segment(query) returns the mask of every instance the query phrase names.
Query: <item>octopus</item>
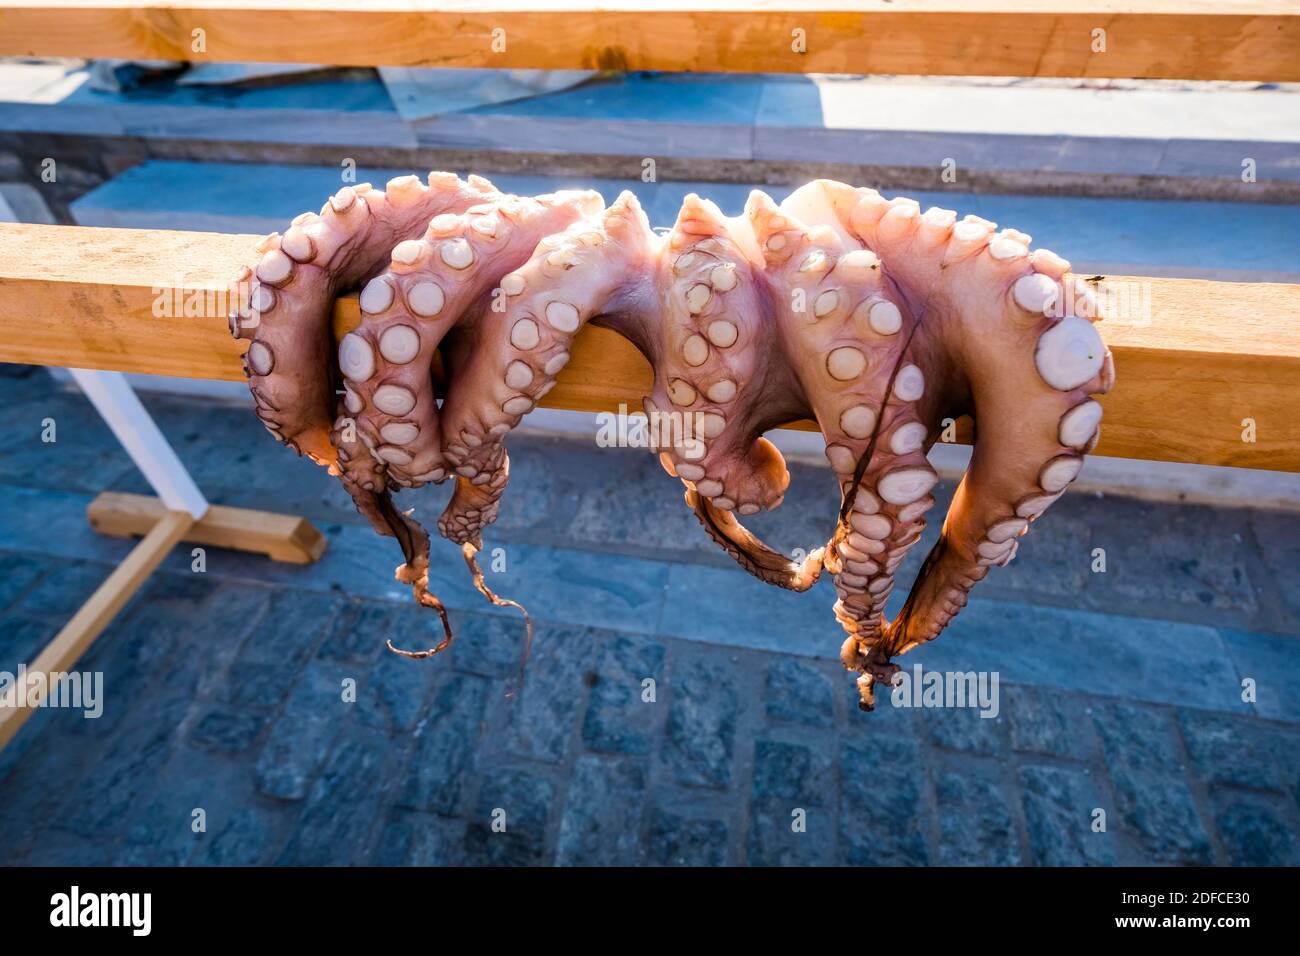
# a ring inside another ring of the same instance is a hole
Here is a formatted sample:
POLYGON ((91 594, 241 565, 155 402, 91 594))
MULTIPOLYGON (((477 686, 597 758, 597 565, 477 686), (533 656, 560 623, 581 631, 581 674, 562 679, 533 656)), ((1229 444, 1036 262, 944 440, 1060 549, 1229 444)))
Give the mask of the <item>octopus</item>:
POLYGON ((709 536, 749 573, 772 585, 804 592, 828 570, 838 597, 833 610, 846 635, 840 654, 867 711, 900 668, 892 659, 936 638, 966 603, 972 585, 1013 560, 1030 525, 1063 494, 1098 441, 1102 395, 1114 385, 1114 362, 1096 328, 1097 300, 1065 259, 1045 249, 1031 250, 1031 236, 980 218, 828 180, 808 182, 779 204, 757 189, 735 218, 694 193, 687 196, 671 229, 653 230, 633 193, 624 192, 608 208, 597 192, 576 190, 531 197, 502 193, 485 178, 439 172, 391 179, 384 189, 349 185, 257 246, 258 258, 236 276, 243 293, 229 319, 232 335, 249 343, 242 361, 261 422, 276 440, 331 470, 379 533, 397 538, 405 560, 396 573, 421 603, 441 615, 442 643, 409 656, 436 654, 452 639, 445 607, 428 589, 429 535, 391 496, 404 489, 452 482, 450 499, 436 524, 439 535, 461 546, 479 589, 497 604, 514 604, 488 591, 474 559, 510 480, 505 438, 556 384, 587 323, 625 336, 654 368, 654 389, 644 400, 651 447, 709 536), (764 433, 804 418, 818 422, 842 497, 837 523, 824 545, 797 559, 775 550, 745 528, 742 518, 781 505, 790 478, 784 458, 764 433), (973 452, 937 539, 897 617, 884 615, 899 564, 921 537, 939 478, 926 454, 944 429, 966 414, 975 422, 973 452), (336 340, 331 319, 335 298, 359 287, 360 323, 336 340))

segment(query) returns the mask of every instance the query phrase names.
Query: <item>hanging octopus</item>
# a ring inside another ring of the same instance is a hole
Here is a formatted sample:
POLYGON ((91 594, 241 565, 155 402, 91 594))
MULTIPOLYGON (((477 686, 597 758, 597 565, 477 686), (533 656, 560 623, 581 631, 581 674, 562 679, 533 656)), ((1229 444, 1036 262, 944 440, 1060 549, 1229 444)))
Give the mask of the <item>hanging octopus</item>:
POLYGON ((634 195, 625 191, 608 209, 595 191, 570 191, 534 197, 503 194, 482 177, 436 173, 392 179, 384 190, 349 186, 259 245, 260 260, 238 277, 247 294, 230 318, 231 333, 250 342, 243 361, 259 417, 276 439, 332 470, 379 533, 397 537, 406 558, 396 575, 443 618, 443 648, 452 636, 444 607, 428 589, 429 539, 424 529, 391 501, 393 491, 452 480, 454 489, 436 529, 462 548, 480 590, 497 603, 473 560, 484 528, 495 520, 510 470, 504 438, 555 384, 587 322, 627 337, 654 367, 654 390, 644 401, 652 446, 708 534, 747 571, 774 585, 802 592, 829 569, 838 595, 834 613, 848 635, 840 657, 857 678, 864 710, 899 669, 890 659, 936 637, 965 604, 972 585, 1014 558, 1020 537, 1074 479, 1097 440, 1102 408, 1091 396, 1113 387, 1113 360, 1095 329, 1096 302, 1065 260, 1045 249, 1029 252, 1030 236, 983 220, 823 179, 803 186, 781 204, 755 190, 740 217, 728 218, 712 203, 690 194, 670 231, 653 232, 634 195), (748 532, 739 518, 780 505, 790 478, 783 458, 763 433, 805 417, 818 421, 843 496, 837 524, 825 546, 794 562, 748 532), (970 467, 955 494, 940 536, 896 620, 882 616, 899 562, 920 538, 938 477, 926 458, 945 421, 965 414, 978 424, 970 467), (336 296, 360 286, 361 321, 335 346, 330 313, 336 296))

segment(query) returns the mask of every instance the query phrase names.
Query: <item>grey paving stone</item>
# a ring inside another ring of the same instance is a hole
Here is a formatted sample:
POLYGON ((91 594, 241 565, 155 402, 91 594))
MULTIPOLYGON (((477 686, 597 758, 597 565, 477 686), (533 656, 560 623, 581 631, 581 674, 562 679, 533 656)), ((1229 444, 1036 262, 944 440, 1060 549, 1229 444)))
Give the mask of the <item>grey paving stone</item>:
POLYGON ((1300 515, 1274 511, 1259 511, 1250 514, 1250 525, 1258 545, 1262 562, 1271 576, 1273 589, 1283 603, 1287 617, 1286 622, 1292 632, 1300 628, 1300 515))
MULTIPOLYGON (((1032 537, 1016 566, 981 587, 1031 604, 976 599, 953 634, 913 655, 935 669, 999 669, 1006 727, 958 711, 856 710, 852 678, 833 665, 841 639, 828 591, 792 596, 750 581, 715 550, 646 453, 627 452, 627 477, 643 476, 646 499, 591 494, 622 468, 609 453, 523 435, 499 533, 510 567, 494 584, 543 620, 522 701, 499 700, 517 665, 523 629, 515 613, 491 610, 469 586, 455 548, 437 541, 435 583, 451 606, 459 635, 449 654, 425 662, 401 660, 382 648, 385 636, 414 647, 436 629, 391 575, 399 553, 362 524, 329 476, 271 444, 243 410, 148 399, 211 498, 326 517, 332 548, 320 565, 299 569, 232 552, 209 551, 209 574, 193 575, 180 548, 82 660, 105 674, 106 712, 97 722, 66 712, 39 713, 0 758, 0 861, 79 864, 316 862, 538 865, 560 860, 721 865, 738 839, 750 864, 931 862, 928 833, 941 833, 933 862, 1018 861, 1021 811, 1031 863, 1109 863, 1119 840, 1146 863, 1295 864, 1300 668, 1290 635, 1211 630, 1202 623, 1298 628, 1286 522, 1250 518, 1267 577, 1241 580, 1243 513, 1126 504, 1069 496, 1032 537), (1112 571, 1140 567, 1152 591, 1130 594, 1095 575, 1078 579, 1075 550, 1126 525, 1128 538, 1108 554, 1112 571), (250 792, 273 761, 306 790, 290 804, 250 792), (1077 829, 1073 807, 1100 804, 1110 785, 1110 835, 1077 829), (1180 618, 1184 623, 1041 606, 1043 601, 1180 618), (752 790, 735 807, 727 790, 748 767, 754 726, 752 790), (824 735, 839 706, 848 714, 833 762, 824 735), (769 656, 703 650, 699 642, 769 646, 769 656), (329 673, 330 709, 306 707, 314 681, 329 673), (930 746, 974 756, 949 757, 930 792, 930 746), (606 531, 631 553, 626 558, 587 551, 606 531), (359 704, 341 704, 342 675, 358 678, 359 704), (640 677, 656 676, 658 704, 640 702, 640 677), (211 834, 192 834, 189 813, 202 803, 211 834), (1258 704, 1241 703, 1241 676, 1257 681, 1258 704), (508 832, 491 832, 491 809, 508 808, 508 832), (795 799, 806 809, 807 833, 790 830, 795 799), (1007 750, 1051 759, 1012 769, 1007 750), (1187 541, 1207 542, 1201 561, 1186 563, 1187 541), (295 706, 305 713, 294 744, 287 729, 295 706), (278 731, 286 758, 266 756, 278 731), (335 714, 313 729, 311 712, 335 714), (53 794, 43 780, 67 781, 53 794)), ((0 561, 0 606, 24 607, 0 619, 0 658, 39 646, 79 602, 67 570, 91 591, 131 546, 89 530, 83 509, 101 480, 144 490, 129 461, 115 477, 74 472, 96 454, 91 442, 69 444, 51 471, 16 474, 0 509, 0 561)), ((788 506, 753 523, 776 546, 813 544, 833 521, 836 495, 825 470, 796 466, 788 506)), ((913 573, 925 554, 916 547, 899 577, 913 573)))
POLYGON ((1212 628, 1183 623, 1011 603, 973 598, 960 617, 961 635, 949 634, 909 654, 928 670, 998 671, 1002 683, 1051 687, 1095 696, 1184 705, 1190 700, 1207 709, 1243 712, 1239 688, 1229 680, 1207 682, 1207 675, 1234 673, 1223 639, 1212 628))
POLYGON ((253 771, 258 792, 280 800, 300 800, 306 797, 313 778, 323 763, 342 724, 351 717, 352 704, 344 701, 344 679, 355 679, 356 675, 337 665, 315 662, 307 667, 298 683, 294 685, 282 712, 276 720, 259 752, 253 771))
MULTIPOLYGON (((628 632, 651 633, 659 616, 668 565, 630 557, 611 561, 607 555, 557 548, 510 543, 506 555, 506 571, 495 573, 485 570, 488 585, 501 596, 523 603, 535 620, 574 626, 608 627, 628 632)), ((378 536, 363 528, 346 528, 330 541, 337 553, 331 558, 329 551, 313 571, 314 582, 336 582, 350 593, 404 601, 409 600, 407 589, 393 587, 391 570, 396 556, 377 546, 378 536)), ((517 609, 495 609, 473 588, 459 549, 438 538, 431 545, 430 587, 450 609, 505 616, 509 620, 519 620, 517 609)))
POLYGON ((194 847, 179 847, 158 843, 129 843, 117 850, 112 863, 117 866, 130 867, 176 867, 183 866, 194 847))
POLYGON ((518 435, 512 437, 510 444, 510 482, 502 498, 498 519, 487 533, 487 544, 490 549, 498 539, 546 524, 553 519, 557 503, 557 468, 551 454, 565 454, 574 443, 543 439, 538 437, 518 435))
POLYGON ((1209 837, 1200 818, 1172 732, 1172 724, 1167 715, 1150 708, 1120 704, 1107 704, 1094 708, 1093 716, 1118 804, 1110 824, 1125 826, 1135 835, 1144 854, 1153 862, 1209 864, 1213 856, 1209 837))
MULTIPOLYGON (((276 711, 299 679, 302 668, 297 662, 285 661, 270 663, 247 662, 235 660, 223 677, 216 695, 221 702, 231 707, 242 709, 252 709, 272 713, 276 711)), ((325 662, 321 662, 326 666, 332 666, 325 662)))
POLYGON ((411 866, 420 867, 465 865, 465 843, 467 827, 465 821, 431 817, 427 823, 423 822, 416 828, 409 858, 411 866))
POLYGON ((374 783, 382 779, 391 757, 383 736, 366 728, 342 739, 315 782, 297 825, 276 862, 281 865, 320 866, 360 864, 366 861, 372 832, 377 826, 382 794, 374 783))
MULTIPOLYGON (((1300 722, 1300 654, 1296 653, 1296 637, 1226 630, 1222 633, 1239 678, 1248 678, 1254 682, 1256 703, 1241 706, 1246 710, 1263 717, 1290 722, 1300 722)), ((1224 680, 1230 691, 1240 696, 1243 685, 1224 680)))
MULTIPOLYGON (((211 594, 200 612, 192 617, 181 632, 186 653, 202 661, 197 691, 203 697, 220 697, 231 666, 270 607, 273 592, 266 588, 254 588, 227 582, 215 588, 208 584, 211 594)), ((284 696, 283 686, 274 699, 284 696)))
POLYGON ((660 632, 702 643, 751 648, 836 661, 844 636, 831 611, 836 598, 828 582, 821 581, 806 593, 797 593, 772 587, 747 574, 737 567, 713 567, 690 564, 674 564, 669 568, 660 632))
POLYGON ((425 659, 411 659, 392 653, 385 648, 371 668, 358 697, 358 713, 379 729, 403 733, 410 731, 425 711, 426 703, 438 677, 438 671, 449 667, 449 661, 436 657, 425 659))
POLYGON ((19 608, 28 614, 48 616, 63 619, 70 617, 104 581, 111 572, 112 568, 96 563, 78 562, 61 566, 57 572, 43 578, 20 603, 19 608))
POLYGON ((1015 560, 1004 569, 995 568, 980 586, 988 588, 989 596, 1026 599, 1040 601, 1049 596, 1076 606, 1095 606, 1090 598, 1098 576, 1091 572, 1092 557, 1090 539, 1093 516, 1088 508, 1074 496, 1067 495, 1051 509, 1041 522, 1035 522, 1032 532, 1024 537, 1015 560))
POLYGON ((517 679, 526 634, 525 629, 518 620, 509 617, 483 614, 460 614, 455 623, 457 630, 455 641, 449 649, 452 666, 464 672, 491 678, 517 679))
POLYGON ((1115 834, 1109 829, 1111 812, 1096 780, 1084 770, 1064 767, 1027 765, 1019 769, 1032 864, 1048 866, 1113 865, 1116 861, 1115 834), (1095 809, 1106 811, 1108 830, 1103 832, 1093 831, 1095 809))
POLYGON ((842 786, 838 818, 841 854, 845 863, 855 866, 925 865, 928 861, 926 837, 928 815, 925 809, 925 764, 919 747, 912 741, 881 737, 866 743, 847 743, 843 746, 840 767, 842 786))
POLYGON ((784 801, 790 805, 803 807, 832 805, 834 796, 833 762, 827 755, 809 746, 781 741, 761 739, 755 742, 752 793, 756 800, 774 799, 784 801))
POLYGON ((728 826, 723 821, 714 819, 699 819, 672 812, 659 807, 650 809, 648 835, 644 848, 644 862, 659 866, 721 867, 727 863, 728 826))
POLYGON ((152 866, 157 865, 178 866, 205 852, 210 841, 209 832, 220 829, 237 810, 238 804, 247 802, 243 769, 232 762, 195 753, 179 746, 170 762, 155 778, 150 789, 132 810, 126 829, 126 844, 115 862, 121 865, 152 866))
POLYGON ((20 664, 30 664, 44 647, 52 640, 59 630, 59 625, 50 621, 30 618, 22 615, 10 614, 0 618, 0 669, 16 676, 20 664))
POLYGON ((1300 784, 1300 735, 1291 728, 1254 719, 1185 710, 1179 713, 1179 723, 1196 775, 1207 783, 1248 789, 1269 790, 1285 794, 1293 792, 1300 784))
POLYGON ((38 556, 18 553, 2 553, 0 557, 0 612, 6 609, 13 603, 38 579, 50 572, 54 566, 38 556))
POLYGON ((335 619, 329 632, 316 654, 319 659, 359 664, 376 659, 385 648, 385 639, 391 637, 398 646, 407 646, 399 639, 401 628, 398 622, 413 624, 417 623, 401 613, 407 609, 379 603, 348 603, 335 619))
POLYGON ((320 642, 333 630, 334 622, 342 613, 343 603, 339 597, 278 588, 273 592, 270 606, 238 658, 239 663, 273 664, 283 662, 301 664, 311 658, 320 642))
POLYGON ((482 727, 485 704, 490 685, 484 679, 462 674, 446 674, 434 693, 427 714, 415 732, 416 741, 411 751, 402 782, 394 802, 396 806, 417 810, 426 810, 449 816, 458 813, 465 773, 469 769, 482 727))
MULTIPOLYGON (((653 632, 663 603, 668 566, 662 563, 628 558, 612 561, 605 555, 568 549, 540 548, 514 545, 509 548, 508 573, 489 579, 489 585, 498 593, 523 603, 535 619, 643 633, 653 632)), ((476 594, 472 610, 481 608, 484 600, 476 594)))
POLYGON ((265 864, 277 841, 277 827, 272 815, 256 807, 246 807, 238 810, 221 823, 205 851, 196 861, 206 865, 221 866, 249 866, 265 864))
MULTIPOLYGON (((143 401, 190 474, 211 499, 223 499, 218 503, 257 508, 257 499, 273 495, 278 499, 277 510, 314 517, 347 517, 354 510, 337 480, 330 477, 327 470, 278 446, 249 416, 249 408, 217 405, 202 399, 146 393, 143 401)), ((126 477, 138 481, 138 473, 131 472, 126 477)))
POLYGON ((674 663, 667 688, 660 687, 661 699, 668 701, 669 711, 662 755, 678 782, 688 785, 720 788, 725 787, 732 781, 732 765, 739 708, 738 682, 734 667, 722 660, 693 657, 674 663))
POLYGON ((464 843, 467 862, 473 865, 514 866, 537 865, 545 862, 548 828, 555 802, 555 787, 547 777, 515 768, 497 768, 484 775, 475 800, 464 843))
POLYGON ((775 740, 759 740, 754 745, 754 778, 750 788, 749 831, 746 837, 746 858, 751 866, 828 865, 835 851, 835 772, 831 758, 811 748, 775 740))
POLYGON ((936 812, 939 824, 938 864, 948 866, 1010 866, 1019 864, 1021 860, 1015 823, 1007 797, 1001 786, 966 769, 954 769, 945 769, 935 777, 936 812))
MULTIPOLYGON (((708 537, 693 514, 683 503, 680 483, 668 478, 644 449, 597 449, 582 455, 590 470, 607 477, 598 484, 584 486, 572 521, 563 530, 574 543, 678 559, 701 561, 726 567, 732 562, 708 537)), ((835 526, 838 491, 827 470, 797 465, 791 469, 792 481, 785 501, 779 510, 746 518, 745 525, 778 550, 801 547, 807 550, 824 544, 835 526)))
POLYGON ((640 831, 644 800, 645 775, 641 765, 630 758, 608 758, 586 755, 576 760, 570 777, 557 845, 556 864, 563 866, 628 866, 637 864, 640 853, 640 831))
POLYGON ((750 805, 746 843, 746 864, 752 866, 828 866, 834 863, 836 822, 834 811, 823 807, 792 807, 782 800, 753 800, 750 805))
POLYGON ((589 666, 595 646, 594 632, 586 628, 538 627, 535 637, 533 652, 528 663, 523 688, 510 702, 506 738, 508 748, 518 755, 556 763, 565 756, 582 703, 589 666))
MULTIPOLYGON (((1243 158, 1248 156, 1256 161, 1256 170, 1259 181, 1283 179, 1294 180, 1298 174, 1294 160, 1295 154, 1291 144, 1283 142, 1173 138, 1167 141, 1167 147, 1162 155, 1158 173, 1163 176, 1175 177, 1188 175, 1237 177, 1241 175, 1243 158)), ((1251 255, 1247 248, 1241 251, 1246 256, 1251 255)))
POLYGON ((1118 804, 1111 826, 1118 823, 1133 832, 1147 858, 1154 863, 1210 864, 1213 860, 1213 853, 1208 835, 1200 818, 1191 792, 1184 775, 1171 776, 1137 769, 1111 769, 1110 774, 1118 804))
MULTIPOLYGON (((79 718, 65 711, 40 710, 30 717, 0 753, 0 839, 5 835, 5 820, 3 799, 6 794, 5 780, 21 764, 31 765, 36 762, 39 751, 34 749, 49 723, 60 718, 63 723, 79 718), (33 753, 32 757, 26 758, 29 751, 33 753)), ((62 733, 56 729, 46 740, 45 746, 50 746, 62 733)), ((0 621, 0 629, 4 623, 0 621)))
POLYGON ((924 708, 920 712, 930 740, 935 745, 949 750, 989 755, 997 755, 1006 751, 1007 721, 1002 715, 995 717, 983 717, 979 710, 967 708, 924 708))
POLYGON ((875 711, 867 712, 860 710, 860 694, 856 686, 854 674, 845 671, 837 676, 836 682, 846 715, 845 726, 851 734, 860 735, 869 741, 883 735, 900 737, 910 739, 919 737, 927 733, 928 715, 924 709, 895 705, 892 690, 890 695, 877 694, 875 711))
POLYGON ((220 752, 239 753, 249 748, 257 739, 266 723, 266 718, 261 714, 220 709, 214 709, 202 717, 190 734, 190 742, 200 747, 220 752))
POLYGON ((663 681, 665 652, 662 645, 639 639, 606 634, 598 636, 594 678, 582 727, 583 741, 588 750, 641 756, 651 753, 654 736, 663 706, 659 698, 659 686, 663 681), (644 683, 647 679, 655 682, 650 689, 644 683), (645 699, 652 688, 654 695, 649 701, 645 699))
POLYGON ((193 632, 205 629, 208 625, 206 620, 196 614, 201 608, 206 611, 223 585, 218 579, 191 571, 188 558, 183 572, 164 570, 152 574, 136 597, 144 600, 136 600, 126 606, 131 610, 151 610, 155 613, 165 613, 175 619, 184 618, 191 627, 184 632, 187 636, 193 632))
POLYGON ((174 667, 165 683, 166 695, 136 701, 118 725, 108 746, 68 799, 56 825, 88 837, 122 835, 128 825, 131 809, 138 806, 154 790, 156 778, 176 747, 177 728, 181 726, 192 703, 191 693, 197 676, 174 667))
POLYGON ((1002 689, 1004 712, 1009 724, 1011 746, 1014 750, 1088 762, 1097 750, 1088 704, 1078 697, 1037 687, 1015 686, 1002 689))
POLYGON ((30 844, 51 841, 55 832, 61 832, 60 822, 69 806, 75 810, 85 802, 79 792, 82 779, 104 754, 79 745, 83 740, 66 729, 81 718, 67 710, 41 710, 32 716, 0 755, 0 768, 5 773, 0 779, 0 857, 7 862, 20 862, 30 844), (58 779, 66 782, 62 789, 51 793, 47 781, 58 779))
POLYGON ((106 841, 96 841, 80 837, 70 837, 62 835, 42 842, 32 848, 29 855, 24 861, 25 865, 48 867, 69 867, 76 866, 107 867, 112 865, 119 848, 106 841))
POLYGON ((1105 702, 1093 707, 1092 719, 1102 745, 1107 767, 1114 773, 1121 770, 1141 770, 1170 775, 1181 774, 1185 768, 1177 751, 1172 722, 1165 713, 1153 708, 1115 702, 1105 702))
POLYGON ((1066 170, 1094 171, 1104 169, 1115 174, 1153 175, 1168 147, 1168 141, 1158 139, 1148 140, 1133 138, 1090 136, 1073 136, 1063 141, 1056 168, 1066 170))
POLYGON ((1230 791, 1224 791, 1216 794, 1213 800, 1216 826, 1227 850, 1229 863, 1238 866, 1296 866, 1300 859, 1300 845, 1297 841, 1294 821, 1294 804, 1288 809, 1280 800, 1230 791))
POLYGON ((4 507, 0 507, 0 541, 10 550, 41 554, 57 563, 95 561, 116 565, 129 553, 134 543, 128 539, 110 538, 96 534, 85 519, 86 507, 94 499, 90 494, 32 489, 9 485, 6 490, 4 507))
POLYGON ((1113 601, 1123 601, 1134 613, 1146 613, 1150 607, 1179 606, 1190 614, 1231 611, 1248 616, 1256 607, 1254 588, 1246 569, 1244 536, 1245 512, 1191 505, 1174 508, 1132 499, 1110 497, 1093 513, 1092 546, 1106 549, 1107 572, 1088 584, 1113 601), (1188 541, 1196 541, 1196 547, 1189 550, 1188 541))
MULTIPOLYGON (((247 608, 234 611, 235 615, 249 622, 248 633, 220 680, 215 693, 225 703, 242 708, 273 710, 278 708, 297 680, 304 663, 313 653, 316 637, 329 626, 328 615, 337 611, 340 601, 310 592, 291 592, 281 589, 240 591, 236 585, 228 585, 236 591, 230 599, 233 605, 247 604, 247 608)), ((321 666, 330 665, 328 657, 321 666)))
POLYGON ((414 827, 405 819, 389 819, 383 826, 373 852, 368 862, 370 866, 395 867, 406 865, 414 837, 414 827))
POLYGON ((769 719, 819 726, 830 726, 835 720, 832 684, 822 671, 815 667, 792 658, 779 658, 768 666, 766 678, 766 708, 769 719))
POLYGON ((448 866, 463 865, 465 859, 464 848, 466 825, 463 820, 454 820, 423 814, 408 814, 398 819, 390 820, 383 828, 373 853, 368 861, 369 865, 388 866, 448 866))
POLYGON ((36 555, 55 565, 60 558, 72 561, 101 560, 116 560, 130 552, 131 542, 123 539, 111 539, 107 542, 88 527, 84 508, 95 496, 86 492, 75 492, 41 487, 39 480, 30 480, 24 484, 0 480, 6 491, 5 498, 0 504, 0 542, 6 552, 36 555), (101 558, 110 553, 114 558, 101 558), (101 550, 97 545, 108 545, 101 550))
POLYGON ((11 409, 8 427, 0 440, 0 479, 9 484, 24 484, 36 487, 97 492, 104 489, 117 476, 132 466, 126 453, 117 443, 108 427, 80 394, 53 390, 58 387, 47 379, 43 391, 11 409), (47 443, 41 439, 46 418, 54 420, 56 441, 47 443))

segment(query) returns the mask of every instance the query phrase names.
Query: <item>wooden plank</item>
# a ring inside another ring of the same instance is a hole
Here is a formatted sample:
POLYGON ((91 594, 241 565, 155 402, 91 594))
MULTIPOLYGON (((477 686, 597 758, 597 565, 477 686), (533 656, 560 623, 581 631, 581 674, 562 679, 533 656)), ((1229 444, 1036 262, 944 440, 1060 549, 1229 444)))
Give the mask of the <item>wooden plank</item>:
POLYGON ((328 63, 346 66, 480 67, 745 72, 1122 77, 1300 81, 1300 11, 1283 0, 1151 0, 1142 4, 1101 0, 711 0, 700 2, 640 0, 425 0, 362 3, 346 0, 203 0, 146 3, 108 0, 13 0, 0 4, 0 55, 328 63), (1097 30, 1105 31, 1104 51, 1095 52, 1097 30), (203 47, 196 49, 195 30, 202 31, 203 47))
MULTIPOLYGON (((314 563, 325 552, 327 542, 324 535, 305 518, 243 508, 214 505, 186 531, 183 540, 189 543, 264 554, 277 561, 299 564, 314 563)), ((154 496, 104 491, 87 508, 88 519, 95 531, 109 536, 129 537, 147 534, 166 512, 164 503, 154 496)))
MULTIPOLYGON (((27 668, 29 678, 36 673, 68 672, 91 644, 186 532, 193 520, 187 511, 166 511, 145 537, 117 567, 81 608, 27 668)), ((29 696, 25 702, 11 698, 0 709, 0 750, 9 742, 32 713, 32 708, 46 695, 39 693, 29 696)))
MULTIPOLYGON (((1111 276, 1097 286, 1102 295, 1127 293, 1130 305, 1103 327, 1118 368, 1118 386, 1104 401, 1106 415, 1099 455, 1300 471, 1300 286, 1111 276), (1244 421, 1253 420, 1256 441, 1243 441, 1244 421)), ((252 253, 257 237, 52 226, 0 225, 0 361, 96 368, 198 378, 242 380, 238 357, 245 344, 231 340, 216 294, 252 253), (172 282, 180 282, 181 306, 211 292, 207 313, 154 316, 153 305, 172 282)), ((542 405, 586 411, 637 410, 652 381, 649 366, 629 343, 607 330, 588 328, 577 338, 572 360, 542 405)), ((337 331, 358 320, 355 297, 338 302, 334 318, 337 331)))

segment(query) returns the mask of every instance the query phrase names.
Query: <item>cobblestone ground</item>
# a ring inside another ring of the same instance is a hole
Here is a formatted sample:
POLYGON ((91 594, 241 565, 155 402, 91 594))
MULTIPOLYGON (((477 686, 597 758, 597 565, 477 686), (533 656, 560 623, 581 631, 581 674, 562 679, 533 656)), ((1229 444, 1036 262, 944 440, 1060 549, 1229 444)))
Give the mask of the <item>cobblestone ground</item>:
MULTIPOLYGON (((42 864, 1300 864, 1300 517, 1068 495, 1027 539, 1015 565, 994 575, 944 638, 904 659, 932 669, 997 671, 1001 682, 997 718, 957 709, 855 709, 852 682, 834 659, 840 642, 827 588, 802 596, 758 586, 715 552, 649 455, 527 435, 512 443, 513 484, 488 548, 498 548, 494 587, 527 603, 540 624, 523 691, 510 699, 523 634, 517 617, 488 608, 469 587, 454 549, 436 551, 438 585, 460 634, 448 654, 416 663, 386 652, 384 638, 415 648, 433 637, 433 623, 391 579, 396 545, 373 537, 322 471, 278 449, 246 411, 178 399, 149 399, 150 408, 212 501, 309 515, 331 538, 321 563, 304 569, 210 548, 202 574, 180 547, 93 647, 80 667, 104 672, 104 715, 92 721, 71 710, 41 710, 0 757, 0 862, 42 864), (1242 680, 1253 681, 1255 703, 1242 701, 1242 680), (1106 572, 1093 572, 1096 548, 1105 550, 1106 572)), ((31 658, 130 547, 89 531, 83 509, 99 490, 148 490, 87 403, 36 372, 10 368, 0 381, 7 422, 0 448, 0 670, 31 658), (41 442, 42 420, 55 419, 57 442, 41 442)), ((788 502, 761 530, 784 547, 817 543, 834 521, 835 490, 826 470, 796 466, 788 502)), ((442 502, 417 498, 427 524, 442 502)))

